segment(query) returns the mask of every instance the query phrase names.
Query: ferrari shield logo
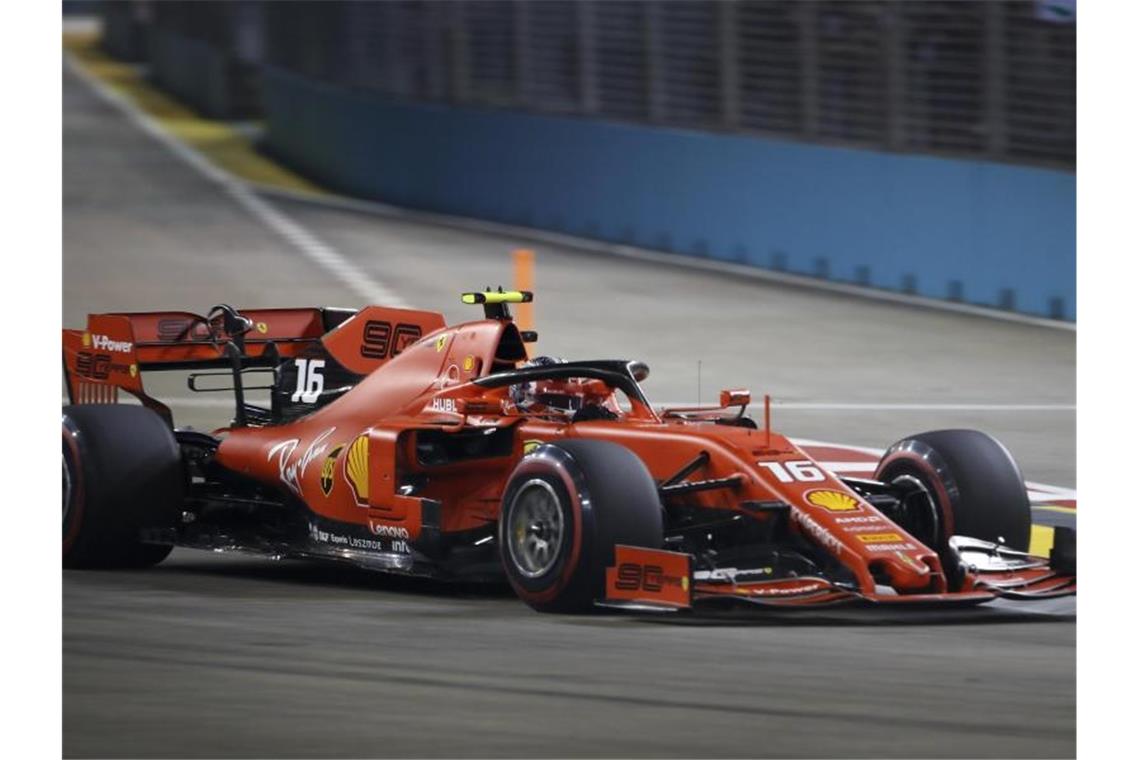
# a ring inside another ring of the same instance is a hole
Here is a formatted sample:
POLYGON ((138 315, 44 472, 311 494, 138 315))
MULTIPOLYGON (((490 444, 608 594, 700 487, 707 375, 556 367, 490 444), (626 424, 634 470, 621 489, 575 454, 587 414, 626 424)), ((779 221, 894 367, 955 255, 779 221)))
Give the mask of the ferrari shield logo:
POLYGON ((327 456, 322 465, 320 477, 320 487, 322 492, 326 497, 329 496, 333 488, 335 467, 336 461, 340 452, 344 447, 342 444, 333 449, 327 456))

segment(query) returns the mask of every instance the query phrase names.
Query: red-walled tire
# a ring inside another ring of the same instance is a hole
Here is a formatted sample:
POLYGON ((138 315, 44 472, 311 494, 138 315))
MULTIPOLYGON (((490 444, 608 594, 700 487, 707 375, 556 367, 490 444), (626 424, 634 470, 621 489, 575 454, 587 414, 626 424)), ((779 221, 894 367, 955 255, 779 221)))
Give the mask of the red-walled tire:
POLYGON ((180 516, 185 484, 181 452, 171 430, 159 416, 145 407, 120 405, 80 405, 63 407, 63 566, 69 568, 125 568, 150 566, 162 561, 170 552, 172 547, 140 542, 140 530, 145 527, 168 527, 180 516))
POLYGON ((605 568, 613 563, 616 544, 660 548, 663 543, 663 513, 656 486, 644 463, 627 448, 605 441, 576 440, 541 445, 519 462, 504 493, 498 531, 500 553, 506 574, 517 595, 533 608, 545 612, 574 613, 588 611, 604 591, 605 568))
POLYGON ((939 512, 941 540, 945 541, 952 535, 962 535, 994 542, 1003 542, 1011 548, 1024 551, 1029 548, 1031 525, 1030 504, 1021 472, 1007 449, 994 438, 982 432, 970 430, 942 430, 915 435, 893 444, 882 457, 874 478, 883 482, 904 485, 908 478, 915 479, 929 492, 939 512))

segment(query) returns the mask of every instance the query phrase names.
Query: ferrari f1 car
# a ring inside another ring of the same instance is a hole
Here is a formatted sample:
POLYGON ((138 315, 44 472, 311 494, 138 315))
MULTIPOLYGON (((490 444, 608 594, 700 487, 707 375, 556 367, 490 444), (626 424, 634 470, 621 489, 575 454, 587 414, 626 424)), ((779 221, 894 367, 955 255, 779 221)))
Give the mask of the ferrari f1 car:
POLYGON ((72 568, 149 566, 162 561, 175 546, 344 562, 386 572, 483 581, 506 578, 523 601, 541 611, 578 612, 600 605, 666 610, 743 606, 766 607, 975 605, 999 598, 1034 599, 1076 593, 1075 532, 1058 528, 1049 558, 1029 555, 1030 507, 1019 469, 1004 446, 979 431, 945 430, 914 435, 890 446, 870 480, 835 476, 770 427, 766 399, 762 427, 744 413, 752 400, 747 390, 724 390, 716 407, 656 409, 640 388, 649 368, 636 360, 528 361, 527 346, 537 335, 517 328, 508 305, 532 300, 528 291, 464 293, 464 302, 483 306, 485 318, 450 326, 435 312, 371 306, 362 309, 296 308, 241 311, 221 304, 203 316, 184 312, 91 314, 85 330, 63 330, 64 363, 70 402, 62 414, 63 565, 72 568), (209 433, 174 427, 170 409, 143 389, 143 374, 165 370, 187 371, 190 389, 233 391, 232 424, 209 433), (246 403, 247 391, 268 391, 269 404, 246 403), (116 404, 121 394, 132 395, 140 404, 116 404))

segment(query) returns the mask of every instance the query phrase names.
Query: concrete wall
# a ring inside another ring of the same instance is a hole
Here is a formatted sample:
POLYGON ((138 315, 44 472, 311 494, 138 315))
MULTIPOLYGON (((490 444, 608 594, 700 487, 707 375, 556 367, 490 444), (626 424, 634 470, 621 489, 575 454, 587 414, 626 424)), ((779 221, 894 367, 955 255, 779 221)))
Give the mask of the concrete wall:
POLYGON ((101 19, 101 48, 112 57, 123 61, 136 62, 145 60, 147 53, 147 27, 141 20, 135 3, 121 2, 83 3, 64 3, 63 10, 65 15, 72 13, 79 14, 98 13, 101 19))
POLYGON ((234 56, 207 43, 152 25, 149 31, 149 53, 150 75, 156 84, 204 115, 217 118, 243 118, 259 113, 257 94, 251 84, 252 68, 238 61, 234 56))
POLYGON ((401 102, 318 83, 276 70, 264 72, 263 99, 267 120, 267 149, 340 191, 405 206, 506 222, 857 283, 1071 319, 1075 316, 1075 176, 1071 173, 982 162, 829 147, 775 140, 508 112, 401 102))

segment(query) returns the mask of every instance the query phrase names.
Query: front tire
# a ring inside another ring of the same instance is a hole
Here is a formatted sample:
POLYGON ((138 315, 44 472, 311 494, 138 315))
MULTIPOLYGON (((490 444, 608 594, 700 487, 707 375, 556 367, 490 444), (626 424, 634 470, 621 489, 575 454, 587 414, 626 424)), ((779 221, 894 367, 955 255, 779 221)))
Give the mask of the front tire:
POLYGON ((158 414, 141 406, 80 405, 63 407, 63 567, 88 568, 147 567, 161 562, 170 552, 172 547, 141 542, 139 530, 149 527, 170 527, 180 514, 185 486, 181 452, 172 432, 158 414))
POLYGON ((657 548, 663 544, 663 513, 656 486, 644 463, 632 451, 610 441, 576 440, 541 445, 517 464, 504 494, 498 532, 501 559, 510 583, 520 598, 538 611, 570 613, 588 611, 604 591, 605 568, 613 563, 616 544, 657 548))
POLYGON ((993 437, 975 430, 942 430, 911 436, 892 445, 882 457, 874 479, 903 488, 916 483, 928 492, 937 509, 940 523, 940 543, 944 545, 951 535, 962 535, 997 543, 1025 552, 1030 544, 1031 516, 1029 499, 1021 472, 1007 449, 993 437))

